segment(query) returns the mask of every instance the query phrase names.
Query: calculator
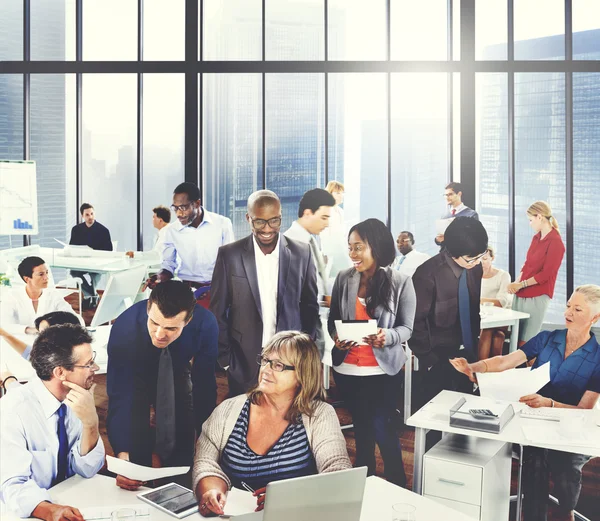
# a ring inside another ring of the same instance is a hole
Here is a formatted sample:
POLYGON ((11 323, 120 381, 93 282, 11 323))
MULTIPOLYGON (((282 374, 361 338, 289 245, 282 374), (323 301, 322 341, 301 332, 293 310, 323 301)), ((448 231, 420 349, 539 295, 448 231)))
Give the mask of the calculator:
POLYGON ((493 419, 498 418, 498 416, 488 409, 469 409, 469 413, 474 417, 480 419, 493 419))

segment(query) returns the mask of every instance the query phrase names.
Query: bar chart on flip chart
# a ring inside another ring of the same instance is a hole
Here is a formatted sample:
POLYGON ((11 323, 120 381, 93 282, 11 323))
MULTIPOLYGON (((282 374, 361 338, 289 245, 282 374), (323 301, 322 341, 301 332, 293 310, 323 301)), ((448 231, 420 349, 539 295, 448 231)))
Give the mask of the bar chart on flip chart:
POLYGON ((0 160, 0 235, 38 235, 38 220, 36 174, 36 165, 34 161, 6 161, 0 160))

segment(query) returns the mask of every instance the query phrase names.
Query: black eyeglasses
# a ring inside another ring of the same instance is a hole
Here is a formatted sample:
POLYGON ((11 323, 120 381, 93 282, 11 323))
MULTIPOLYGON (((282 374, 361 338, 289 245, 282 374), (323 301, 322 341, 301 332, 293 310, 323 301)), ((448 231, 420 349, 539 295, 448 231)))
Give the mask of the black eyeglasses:
POLYGON ((255 230, 262 230, 268 224, 272 229, 276 229, 281 226, 282 218, 280 217, 275 217, 268 220, 260 219, 251 219, 252 224, 255 230))
POLYGON ((81 365, 73 364, 72 367, 84 368, 85 369, 90 369, 97 365, 95 362, 96 354, 96 353, 94 350, 91 362, 85 365, 81 365))
POLYGON ((173 212, 178 213, 176 212, 181 211, 183 212, 188 210, 192 204, 191 202, 186 204, 180 205, 171 205, 170 207, 173 212))
POLYGON ((269 364, 272 370, 278 372, 288 371, 291 370, 295 370, 294 366, 284 364, 284 363, 279 360, 271 360, 261 355, 257 355, 257 364, 264 367, 269 364))
POLYGON ((464 260, 464 262, 468 264, 472 264, 483 257, 487 252, 487 249, 486 251, 479 255, 475 257, 470 259, 466 259, 465 256, 460 257, 464 260))

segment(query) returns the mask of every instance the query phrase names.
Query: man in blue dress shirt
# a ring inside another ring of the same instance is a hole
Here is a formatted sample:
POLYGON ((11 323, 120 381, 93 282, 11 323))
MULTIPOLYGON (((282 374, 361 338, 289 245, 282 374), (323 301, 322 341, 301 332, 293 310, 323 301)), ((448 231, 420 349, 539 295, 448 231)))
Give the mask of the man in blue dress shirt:
POLYGON ((192 183, 186 182, 177 186, 174 191, 172 209, 178 219, 165 229, 162 255, 162 269, 155 278, 149 281, 149 285, 173 278, 177 269, 177 276, 195 290, 195 295, 200 305, 208 309, 210 301, 210 285, 219 248, 234 241, 233 227, 230 219, 209 211, 201 205, 199 188, 192 183))
MULTIPOLYGON (((187 466, 192 464, 195 433, 200 434, 203 423, 213 411, 217 397, 215 370, 218 348, 218 326, 214 315, 197 304, 189 287, 181 281, 166 281, 157 285, 148 300, 137 303, 119 316, 112 327, 108 345, 107 391, 109 399, 107 426, 110 442, 117 457, 142 465, 187 466)), ((136 490, 142 483, 118 476, 116 485, 129 490, 136 490)))
POLYGON ((82 326, 68 324, 50 327, 41 333, 34 344, 30 360, 38 376, 28 384, 12 390, 0 402, 1 433, 0 440, 0 453, 3 461, 0 467, 0 498, 8 508, 21 517, 35 517, 49 521, 84 521, 77 508, 52 503, 48 489, 75 474, 88 478, 96 474, 104 464, 105 450, 99 434, 98 419, 94 401, 94 374, 99 368, 95 363, 91 345, 92 339, 82 326))

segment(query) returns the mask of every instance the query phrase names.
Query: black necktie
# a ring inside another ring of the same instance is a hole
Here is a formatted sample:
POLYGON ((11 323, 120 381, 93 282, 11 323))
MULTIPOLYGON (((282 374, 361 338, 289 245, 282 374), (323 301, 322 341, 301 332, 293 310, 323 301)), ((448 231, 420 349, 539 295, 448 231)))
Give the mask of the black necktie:
POLYGON ((472 336, 470 310, 470 301, 467 282, 467 269, 463 269, 459 279, 458 297, 459 303, 459 313, 463 344, 466 352, 466 358, 470 360, 474 360, 473 356, 474 352, 473 338, 472 336))
POLYGON ((173 366, 171 355, 169 347, 163 348, 159 360, 158 373, 156 408, 156 438, 155 451, 159 456, 163 464, 168 460, 173 451, 175 444, 175 396, 173 366))
POLYGON ((66 406, 63 402, 57 412, 58 416, 57 431, 59 442, 57 473, 54 483, 55 485, 65 480, 67 476, 68 462, 68 440, 66 432, 65 420, 66 412, 66 406))

